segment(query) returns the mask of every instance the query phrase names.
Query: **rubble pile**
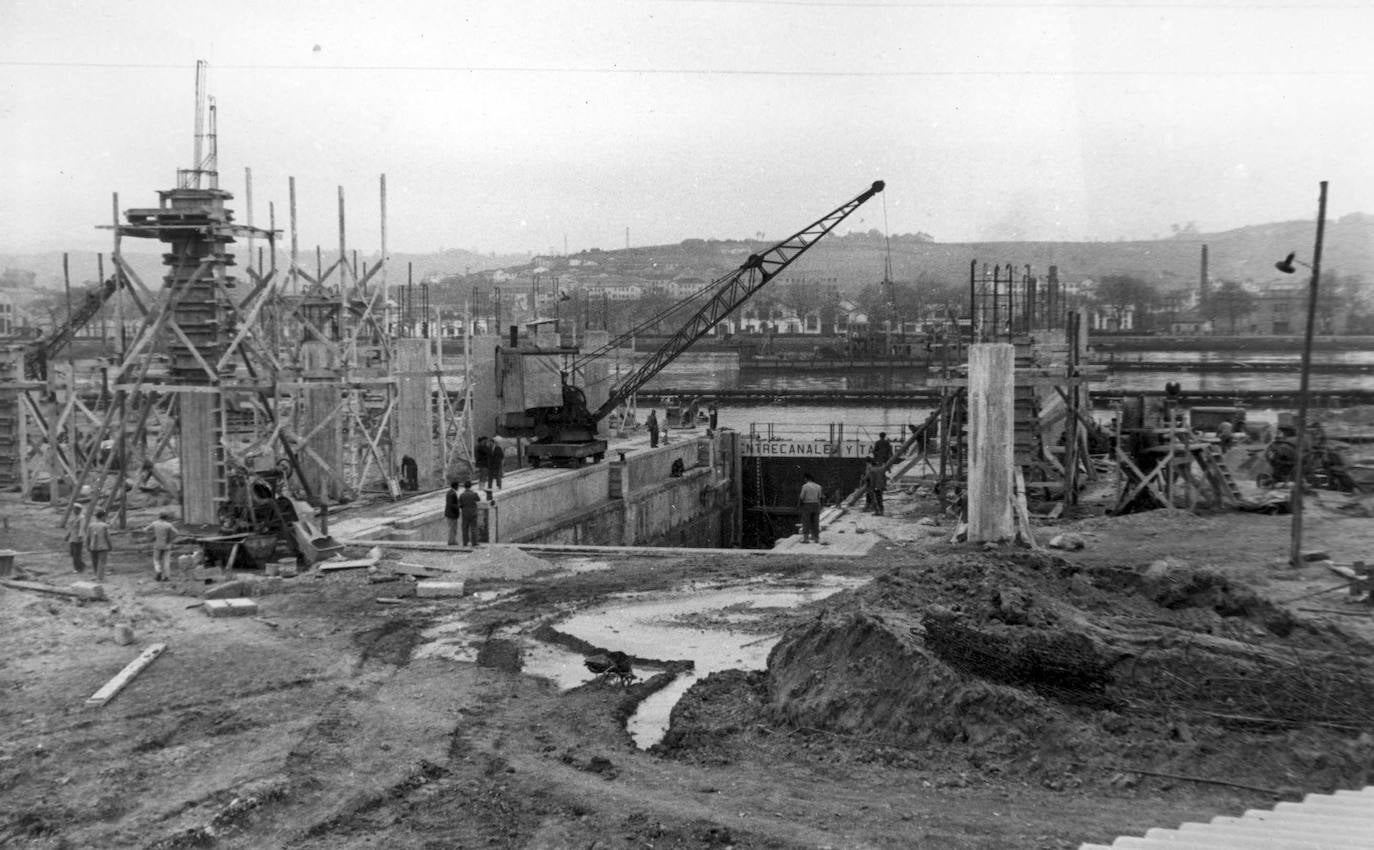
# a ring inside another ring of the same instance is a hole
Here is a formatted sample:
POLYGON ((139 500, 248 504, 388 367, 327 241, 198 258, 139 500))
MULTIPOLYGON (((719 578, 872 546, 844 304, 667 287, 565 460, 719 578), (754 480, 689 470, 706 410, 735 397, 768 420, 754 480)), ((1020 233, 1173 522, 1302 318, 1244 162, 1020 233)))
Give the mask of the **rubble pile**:
POLYGON ((793 745, 807 736, 900 749, 913 764, 934 770, 967 771, 969 766, 1050 783, 1117 780, 1131 770, 1232 778, 1262 787, 1351 787, 1374 781, 1374 721, 1365 709, 1374 702, 1373 646, 1334 627, 1309 622, 1219 574, 1171 561, 1131 568, 1083 568, 1041 553, 1017 555, 961 555, 880 575, 870 586, 832 598, 812 621, 785 634, 770 656, 767 673, 754 679, 701 684, 713 707, 693 693, 678 706, 664 751, 678 758, 712 757, 769 739, 793 745))

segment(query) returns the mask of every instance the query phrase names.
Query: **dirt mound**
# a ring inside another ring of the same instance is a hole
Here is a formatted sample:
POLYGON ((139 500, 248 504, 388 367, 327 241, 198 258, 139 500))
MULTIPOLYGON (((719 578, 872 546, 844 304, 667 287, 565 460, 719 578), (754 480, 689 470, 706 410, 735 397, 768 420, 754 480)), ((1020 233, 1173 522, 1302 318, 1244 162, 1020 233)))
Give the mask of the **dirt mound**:
POLYGON ((455 558, 450 562, 452 567, 475 579, 496 579, 511 580, 522 579, 558 568, 550 562, 527 553, 513 546, 492 546, 481 547, 466 555, 455 558))
POLYGON ((769 714, 774 722, 796 727, 808 727, 919 744, 966 742, 981 745, 1023 743, 1042 733, 1050 720, 1041 701, 1023 691, 964 676, 934 655, 916 636, 872 613, 860 611, 824 617, 787 636, 773 650, 768 664, 769 714))
POLYGON ((1093 766, 1102 782, 1128 768, 1239 778, 1270 788, 1293 783, 1351 787, 1374 779, 1374 727, 1365 710, 1374 700, 1373 646, 1330 629, 1315 628, 1235 581, 1179 563, 1124 569, 1083 569, 1048 555, 969 556, 884 573, 869 586, 838 601, 814 620, 785 634, 772 652, 764 678, 712 682, 712 700, 684 699, 676 711, 664 750, 685 759, 693 749, 719 755, 717 740, 762 725, 772 732, 830 735, 923 753, 927 764, 959 758, 991 770, 1059 784, 1093 766))

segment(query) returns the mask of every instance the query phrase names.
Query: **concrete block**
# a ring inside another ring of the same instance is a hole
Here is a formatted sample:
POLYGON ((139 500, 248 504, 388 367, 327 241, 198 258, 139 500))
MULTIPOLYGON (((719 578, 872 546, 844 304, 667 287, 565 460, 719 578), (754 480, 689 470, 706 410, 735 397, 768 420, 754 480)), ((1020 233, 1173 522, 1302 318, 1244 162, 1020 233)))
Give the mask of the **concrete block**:
POLYGON ((421 580, 415 585, 417 597, 426 598, 459 597, 464 595, 464 582, 460 580, 421 580))
POLYGON ((258 604, 252 600, 244 598, 236 598, 234 599, 210 599, 204 603, 203 608, 207 615, 213 617, 253 616, 258 613, 258 604))
POLYGON ((81 598, 91 600, 103 600, 107 598, 102 584, 94 582, 88 582, 83 581, 72 583, 69 588, 81 598))

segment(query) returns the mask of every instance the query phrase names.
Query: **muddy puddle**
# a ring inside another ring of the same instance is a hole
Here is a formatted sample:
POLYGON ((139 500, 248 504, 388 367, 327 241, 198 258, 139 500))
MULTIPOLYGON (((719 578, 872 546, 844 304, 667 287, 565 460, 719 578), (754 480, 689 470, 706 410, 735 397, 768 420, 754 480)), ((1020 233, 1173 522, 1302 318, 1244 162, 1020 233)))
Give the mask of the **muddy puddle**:
MULTIPOLYGON (((619 650, 635 658, 693 662, 694 669, 677 677, 670 685, 644 700, 626 726, 638 746, 644 749, 658 742, 666 732, 672 708, 695 682, 715 672, 731 669, 762 670, 784 624, 780 617, 793 609, 865 583, 868 579, 829 575, 804 584, 765 577, 729 585, 697 583, 674 591, 617 595, 600 604, 574 613, 552 624, 559 631, 608 650, 619 650)), ((584 665, 584 655, 531 637, 516 627, 491 636, 516 640, 522 648, 523 673, 551 680, 561 690, 585 685, 594 678, 584 665)), ((413 657, 441 657, 474 663, 483 637, 470 630, 464 612, 457 612, 425 629, 413 657)), ((643 680, 662 670, 640 662, 634 671, 643 680)), ((472 598, 478 604, 491 600, 472 598)))
MULTIPOLYGON (((635 657, 668 660, 692 660, 695 670, 679 676, 673 683, 644 700, 626 726, 638 746, 644 749, 658 742, 667 730, 671 709, 698 679, 726 669, 764 670, 769 652, 780 634, 772 631, 769 617, 862 584, 867 580, 827 575, 816 582, 803 586, 785 586, 764 580, 733 586, 700 586, 666 594, 639 594, 623 596, 576 614, 556 624, 557 629, 599 646, 619 650, 635 657)), ((637 670, 642 675, 654 673, 653 669, 637 670)), ((583 660, 574 656, 579 669, 583 660)))

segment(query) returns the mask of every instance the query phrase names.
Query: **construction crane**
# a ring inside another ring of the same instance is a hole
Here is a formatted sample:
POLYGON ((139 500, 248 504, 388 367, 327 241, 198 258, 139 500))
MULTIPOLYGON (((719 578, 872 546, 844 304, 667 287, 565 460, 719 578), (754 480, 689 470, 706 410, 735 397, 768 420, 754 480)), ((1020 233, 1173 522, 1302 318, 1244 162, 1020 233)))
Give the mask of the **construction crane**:
POLYGON ((739 268, 713 282, 708 289, 712 294, 670 338, 612 387, 607 398, 596 410, 590 410, 584 391, 569 378, 581 367, 627 342, 633 332, 577 357, 562 374, 562 406, 525 409, 518 417, 507 417, 500 430, 502 435, 534 438, 525 451, 534 466, 546 460, 553 463, 600 461, 608 446, 598 435, 599 422, 633 395, 666 366, 677 358, 868 200, 884 189, 884 181, 876 181, 866 191, 784 240, 761 253, 750 256, 739 268))

